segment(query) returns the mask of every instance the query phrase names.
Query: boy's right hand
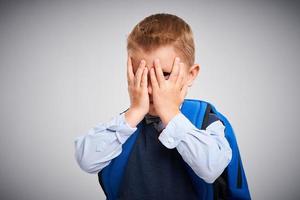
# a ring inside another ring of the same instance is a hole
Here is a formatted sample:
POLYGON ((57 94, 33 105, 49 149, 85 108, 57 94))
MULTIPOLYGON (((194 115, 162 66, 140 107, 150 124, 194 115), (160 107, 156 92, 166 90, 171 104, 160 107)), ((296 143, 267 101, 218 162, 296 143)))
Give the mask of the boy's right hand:
POLYGON ((134 75, 131 58, 128 54, 127 63, 127 73, 128 91, 130 98, 130 107, 125 113, 125 118, 128 123, 131 127, 136 127, 136 126, 144 117, 149 111, 149 99, 147 83, 148 83, 147 77, 148 71, 145 60, 141 60, 141 61, 138 68, 134 75))

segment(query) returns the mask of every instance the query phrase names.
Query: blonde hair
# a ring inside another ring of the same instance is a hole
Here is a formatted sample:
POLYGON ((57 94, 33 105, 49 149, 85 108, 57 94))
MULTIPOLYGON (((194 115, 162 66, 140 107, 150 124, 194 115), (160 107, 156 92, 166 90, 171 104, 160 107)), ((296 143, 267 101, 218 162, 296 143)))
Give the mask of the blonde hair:
POLYGON ((178 53, 181 58, 189 67, 193 65, 195 60, 195 48, 192 31, 189 25, 182 19, 175 15, 164 13, 157 13, 149 16, 145 18, 136 25, 133 29, 129 35, 127 39, 127 51, 133 53, 137 53, 140 51, 145 52, 149 52, 153 51, 162 46, 171 45, 173 46, 176 53, 178 53))

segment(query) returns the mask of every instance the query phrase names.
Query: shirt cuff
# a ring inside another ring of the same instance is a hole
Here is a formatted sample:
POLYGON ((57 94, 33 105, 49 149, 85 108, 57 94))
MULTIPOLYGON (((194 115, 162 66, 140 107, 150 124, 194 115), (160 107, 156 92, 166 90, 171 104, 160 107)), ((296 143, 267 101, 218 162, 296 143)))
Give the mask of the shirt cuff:
POLYGON ((106 129, 108 131, 114 132, 119 142, 123 144, 124 143, 125 143, 128 138, 137 130, 137 127, 132 127, 126 122, 125 117, 125 113, 121 113, 123 114, 119 114, 113 118, 107 123, 100 123, 95 127, 94 131, 95 133, 103 131, 103 129, 106 129))
POLYGON ((171 119, 164 130, 163 130, 158 138, 162 143, 165 146, 170 149, 172 149, 176 147, 185 136, 185 133, 195 127, 194 126, 181 112, 180 112, 171 119))
POLYGON ((125 113, 123 113, 119 115, 119 125, 116 130, 116 135, 120 143, 124 144, 129 137, 137 130, 137 127, 132 127, 126 122, 125 117, 125 113))

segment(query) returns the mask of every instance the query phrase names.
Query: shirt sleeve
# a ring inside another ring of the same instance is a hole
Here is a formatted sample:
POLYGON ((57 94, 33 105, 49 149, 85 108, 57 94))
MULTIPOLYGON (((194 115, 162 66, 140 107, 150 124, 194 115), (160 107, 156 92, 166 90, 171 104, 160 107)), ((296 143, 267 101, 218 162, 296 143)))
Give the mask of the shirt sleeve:
POLYGON ((119 114, 106 123, 99 123, 94 127, 87 131, 88 132, 84 135, 76 137, 74 142, 75 144, 75 157, 77 162, 82 170, 89 173, 98 173, 102 169, 109 164, 111 160, 119 155, 122 151, 122 146, 131 135, 136 131, 137 127, 132 127, 126 122, 125 117, 125 112, 119 114))
POLYGON ((212 183, 219 177, 230 162, 232 157, 232 151, 224 133, 225 128, 223 124, 220 120, 215 120, 214 122, 207 126, 205 130, 201 130, 197 128, 181 113, 174 116, 160 135, 159 139, 163 145, 170 149, 176 148, 181 155, 183 159, 193 170, 198 176, 208 183, 212 183))

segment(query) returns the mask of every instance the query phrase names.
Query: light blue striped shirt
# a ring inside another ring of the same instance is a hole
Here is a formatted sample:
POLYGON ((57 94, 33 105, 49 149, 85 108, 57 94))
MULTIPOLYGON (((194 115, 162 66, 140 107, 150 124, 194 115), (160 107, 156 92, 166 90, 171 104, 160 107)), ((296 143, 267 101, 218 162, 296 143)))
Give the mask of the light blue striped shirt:
MULTIPOLYGON (((232 156, 232 152, 224 133, 225 128, 222 122, 218 120, 210 124, 204 131, 197 128, 181 113, 180 113, 173 117, 166 127, 161 127, 162 131, 157 139, 167 148, 171 149, 176 148, 181 155, 183 159, 194 171, 198 176, 208 183, 212 183, 220 176, 231 160, 232 156)), ((132 127, 125 121, 125 112, 114 117, 105 123, 99 123, 85 134, 75 138, 75 154, 76 160, 82 170, 89 173, 95 174, 97 173, 110 163, 111 160, 119 155, 122 151, 122 146, 126 141, 137 129, 137 127, 132 127)))

